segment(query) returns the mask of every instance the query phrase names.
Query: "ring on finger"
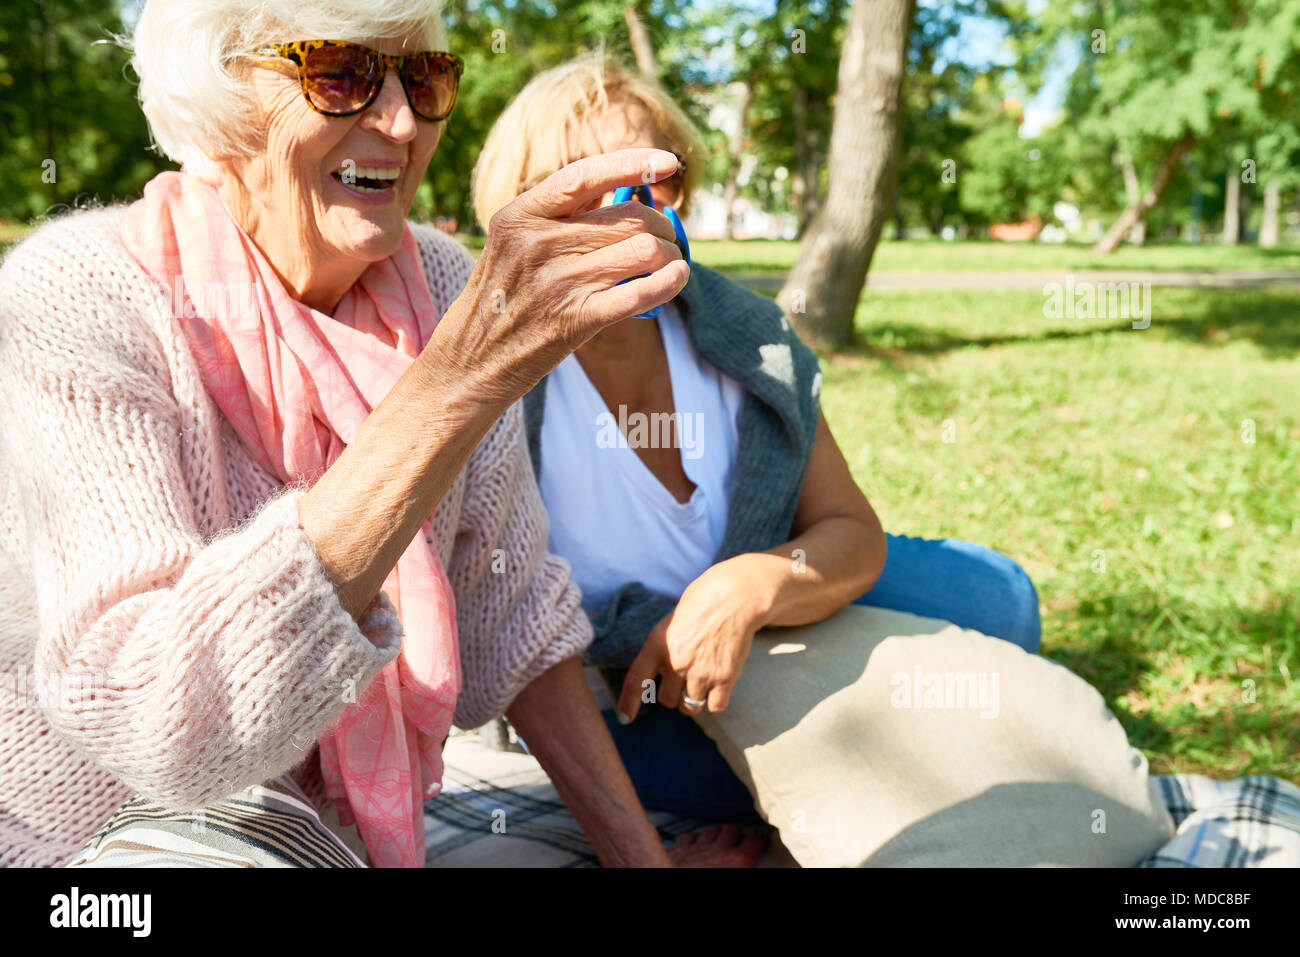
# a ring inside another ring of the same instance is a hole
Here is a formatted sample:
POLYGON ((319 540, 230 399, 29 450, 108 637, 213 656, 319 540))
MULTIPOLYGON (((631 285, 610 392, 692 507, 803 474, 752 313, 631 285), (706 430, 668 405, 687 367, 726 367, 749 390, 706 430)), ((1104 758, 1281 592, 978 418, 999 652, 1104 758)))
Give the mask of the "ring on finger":
POLYGON ((681 696, 683 704, 694 711, 705 707, 706 701, 692 698, 683 692, 681 696))

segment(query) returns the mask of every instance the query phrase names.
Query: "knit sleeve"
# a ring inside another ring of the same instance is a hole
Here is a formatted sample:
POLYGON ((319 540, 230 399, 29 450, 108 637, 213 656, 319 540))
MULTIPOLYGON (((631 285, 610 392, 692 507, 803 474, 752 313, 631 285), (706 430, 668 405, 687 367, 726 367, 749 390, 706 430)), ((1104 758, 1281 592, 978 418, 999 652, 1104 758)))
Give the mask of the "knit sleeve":
POLYGON ((427 224, 411 222, 409 225, 417 241, 431 294, 439 316, 443 315, 465 288, 476 262, 474 255, 454 237, 427 224))
POLYGON ((581 654, 593 638, 590 623, 581 606, 581 593, 571 579, 567 561, 546 551, 550 525, 532 471, 525 442, 521 404, 515 402, 482 441, 467 466, 465 499, 448 574, 456 599, 462 670, 462 689, 455 716, 457 726, 468 729, 479 726, 504 711, 527 684, 555 664, 581 654))
POLYGON ((123 302, 121 277, 95 277, 93 267, 48 244, 10 255, 0 276, 0 466, 11 474, 26 531, 37 606, 35 676, 41 686, 61 693, 42 695, 41 706, 54 731, 133 790, 175 808, 196 808, 298 766, 320 733, 331 727, 348 699, 398 653, 402 627, 383 593, 358 624, 343 608, 297 515, 303 487, 292 485, 262 504, 245 523, 203 540, 184 472, 181 418, 160 344, 139 316, 140 304, 123 302))

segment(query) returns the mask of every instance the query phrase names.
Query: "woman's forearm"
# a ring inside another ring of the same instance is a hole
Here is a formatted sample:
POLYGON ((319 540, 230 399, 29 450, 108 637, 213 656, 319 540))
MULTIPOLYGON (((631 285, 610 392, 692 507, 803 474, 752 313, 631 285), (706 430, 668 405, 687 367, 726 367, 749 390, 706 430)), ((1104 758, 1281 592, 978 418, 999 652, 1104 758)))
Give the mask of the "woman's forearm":
POLYGON ((744 563, 741 576, 753 582, 760 627, 796 626, 820 621, 844 607, 873 586, 883 570, 886 556, 886 540, 882 527, 854 518, 834 516, 824 519, 791 541, 762 553, 749 553, 732 560, 744 563))
POLYGON ((426 348, 357 432, 352 443, 301 500, 300 517, 344 606, 356 619, 364 614, 399 558, 455 480, 494 421, 575 348, 611 324, 673 298, 687 282, 690 272, 675 244, 672 224, 658 211, 637 204, 614 219, 599 210, 581 213, 591 201, 628 182, 656 181, 675 173, 681 162, 669 151, 638 147, 583 159, 565 168, 496 213, 488 225, 488 238, 462 293, 441 318, 426 348), (631 254, 626 242, 644 232, 655 242, 639 244, 631 254))
POLYGON ((429 344, 378 406, 372 411, 342 454, 300 500, 299 516, 345 609, 358 620, 377 595, 385 579, 467 463, 475 447, 515 397, 487 387, 484 377, 492 372, 479 368, 476 376, 455 360, 457 333, 471 324, 473 304, 459 300, 445 314, 429 344))
POLYGON ((740 563, 731 579, 743 583, 756 628, 771 626, 796 626, 824 620, 874 586, 885 566, 886 538, 880 519, 855 481, 824 416, 820 416, 793 521, 794 539, 763 552, 742 554, 728 561, 740 563))
POLYGON ((569 659, 549 669, 522 690, 506 714, 550 777, 562 799, 584 831, 604 866, 670 866, 668 855, 642 807, 593 698, 578 659, 569 659))

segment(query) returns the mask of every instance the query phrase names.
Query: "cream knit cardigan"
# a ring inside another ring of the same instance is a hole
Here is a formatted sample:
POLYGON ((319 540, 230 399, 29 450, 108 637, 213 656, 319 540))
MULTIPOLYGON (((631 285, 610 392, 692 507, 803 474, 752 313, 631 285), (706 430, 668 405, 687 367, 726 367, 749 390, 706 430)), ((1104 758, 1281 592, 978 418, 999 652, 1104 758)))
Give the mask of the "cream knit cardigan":
MULTIPOLYGON (((0 865, 55 865, 67 860, 134 791, 178 808, 196 808, 290 770, 316 801, 322 797, 314 739, 334 721, 348 699, 397 654, 402 628, 383 592, 359 624, 344 609, 297 517, 302 485, 284 485, 257 465, 204 389, 183 335, 118 237, 123 206, 76 212, 45 225, 8 254, 0 271, 0 865)), ((500 713, 530 680, 588 646, 592 633, 565 560, 547 553, 548 524, 528 458, 519 404, 493 426, 443 499, 433 524, 455 597, 464 684, 455 715, 458 727, 474 727, 500 713)), ((414 226, 434 300, 443 313, 466 284, 474 259, 456 240, 426 226, 414 226)))

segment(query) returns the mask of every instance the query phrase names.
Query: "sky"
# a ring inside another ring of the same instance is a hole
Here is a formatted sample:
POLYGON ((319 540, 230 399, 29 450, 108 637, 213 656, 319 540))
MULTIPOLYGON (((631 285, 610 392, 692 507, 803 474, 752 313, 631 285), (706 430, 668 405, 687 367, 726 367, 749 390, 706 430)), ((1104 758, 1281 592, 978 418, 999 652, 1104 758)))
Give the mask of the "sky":
MULTIPOLYGON (((1044 86, 1036 91, 1021 91, 1021 98, 1025 100, 1022 136, 1029 137, 1035 136, 1056 116, 1064 101, 1068 78, 1075 65, 1068 52, 1063 49, 1054 54, 1044 72, 1044 86)), ((999 23, 988 19, 972 17, 965 19, 955 43, 952 55, 972 65, 1009 63, 1010 55, 1003 47, 1007 32, 999 23)), ((1029 0, 1028 7, 1030 14, 1036 14, 1046 8, 1048 0, 1029 0)), ((925 6, 937 6, 942 0, 919 0, 925 6)))
MULTIPOLYGON (((1061 50, 1054 55, 1045 71, 1044 86, 1038 91, 1021 90, 1019 95, 1025 102, 1025 119, 1021 130, 1022 136, 1033 137, 1057 115, 1064 101, 1068 77, 1075 65, 1067 51, 1061 50)), ((964 20, 959 35, 951 41, 946 52, 950 59, 958 59, 973 66, 1010 63, 1010 52, 1003 47, 1007 31, 994 20, 978 17, 969 17, 964 20)), ((775 8, 775 0, 740 0, 758 17, 773 16, 775 8)), ((714 63, 719 74, 725 74, 728 54, 721 44, 707 60, 714 63)), ((1027 8, 1032 16, 1046 9, 1049 0, 1028 0, 1027 8)), ((918 0, 922 6, 940 7, 945 0, 918 0)), ((713 0, 695 0, 694 6, 706 9, 715 5, 713 0)))

